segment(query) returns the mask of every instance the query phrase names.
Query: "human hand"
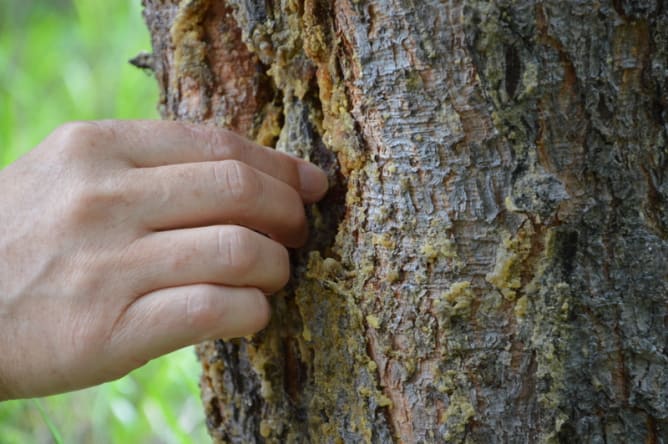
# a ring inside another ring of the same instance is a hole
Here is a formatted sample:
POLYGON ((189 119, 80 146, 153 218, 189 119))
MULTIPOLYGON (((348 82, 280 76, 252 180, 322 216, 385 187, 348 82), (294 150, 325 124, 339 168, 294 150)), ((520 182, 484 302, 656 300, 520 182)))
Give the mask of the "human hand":
POLYGON ((326 174, 308 162, 256 145, 225 130, 161 121, 104 121, 67 124, 54 132, 36 148, 0 173, 0 396, 0 400, 44 395, 85 387, 118 378, 160 355, 210 338, 243 336, 257 331, 267 324, 271 312, 265 296, 284 287, 290 274, 287 248, 302 245, 308 233, 303 204, 319 200, 327 190, 326 174))

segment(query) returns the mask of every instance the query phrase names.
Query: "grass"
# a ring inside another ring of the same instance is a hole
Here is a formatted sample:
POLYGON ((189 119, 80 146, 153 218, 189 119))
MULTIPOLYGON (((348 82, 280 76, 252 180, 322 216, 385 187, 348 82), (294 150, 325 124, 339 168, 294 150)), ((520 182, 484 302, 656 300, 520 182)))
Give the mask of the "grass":
MULTIPOLYGON (((0 167, 8 164, 34 146, 59 125, 67 121, 109 118, 156 118, 157 88, 153 78, 130 66, 126 61, 141 51, 150 49, 149 35, 141 18, 139 0, 118 0, 111 2, 96 0, 1 0, 0 5, 0 149, 0 167)), ((120 380, 77 392, 33 400, 23 400, 0 403, 0 443, 191 443, 208 442, 197 382, 200 370, 191 347, 153 361, 120 380)))

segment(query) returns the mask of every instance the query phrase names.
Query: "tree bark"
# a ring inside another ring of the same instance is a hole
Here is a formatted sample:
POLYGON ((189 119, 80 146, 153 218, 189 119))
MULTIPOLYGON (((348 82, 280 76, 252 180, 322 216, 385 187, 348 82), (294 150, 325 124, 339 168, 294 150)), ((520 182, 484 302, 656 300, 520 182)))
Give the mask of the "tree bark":
POLYGON ((308 246, 293 254, 293 277, 288 289, 272 297, 274 317, 268 329, 249 339, 205 342, 197 348, 203 367, 201 387, 210 432, 215 442, 461 442, 668 443, 668 6, 661 0, 540 1, 412 0, 144 0, 146 20, 153 36, 154 68, 162 93, 162 117, 226 126, 268 145, 308 158, 329 172, 331 189, 326 200, 309 208, 312 233, 308 246))

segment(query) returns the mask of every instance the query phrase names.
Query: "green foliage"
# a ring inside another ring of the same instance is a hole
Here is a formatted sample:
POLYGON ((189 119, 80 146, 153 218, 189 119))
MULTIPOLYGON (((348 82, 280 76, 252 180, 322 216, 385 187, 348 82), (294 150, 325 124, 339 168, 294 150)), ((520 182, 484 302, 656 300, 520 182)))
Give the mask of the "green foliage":
POLYGON ((48 427, 52 437, 56 444, 64 444, 62 436, 57 428, 44 408, 41 403, 37 398, 32 400, 38 410, 42 418, 48 427))
POLYGON ((86 390, 43 398, 36 403, 28 400, 20 400, 0 403, 0 443, 6 444, 37 443, 159 443, 199 443, 208 441, 196 377, 201 372, 192 348, 187 348, 151 362, 144 367, 119 380, 86 390))
MULTIPOLYGON (((71 120, 114 118, 156 118, 157 88, 154 79, 128 64, 127 60, 141 51, 150 49, 149 36, 141 18, 139 0, 118 0, 111 2, 95 0, 1 0, 0 8, 0 166, 6 165, 37 144, 58 125, 71 120)), ((208 442, 196 379, 201 372, 191 347, 156 360, 120 380, 94 388, 33 401, 23 400, 0 403, 0 443, 194 443, 208 442)))
POLYGON ((91 0, 56 1, 42 0, 3 0, 0 4, 0 113, 0 131, 1 163, 5 164, 35 145, 58 125, 69 120, 111 118, 156 118, 157 87, 153 79, 126 62, 142 50, 150 50, 150 42, 146 28, 142 21, 139 0, 121 0, 110 2, 91 0))

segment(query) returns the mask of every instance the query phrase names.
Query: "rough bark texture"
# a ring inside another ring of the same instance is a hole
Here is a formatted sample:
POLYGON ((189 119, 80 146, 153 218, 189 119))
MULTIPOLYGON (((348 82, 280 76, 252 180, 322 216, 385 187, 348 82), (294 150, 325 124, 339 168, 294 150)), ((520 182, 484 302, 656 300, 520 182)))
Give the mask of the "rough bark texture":
POLYGON ((267 144, 311 159, 329 171, 332 188, 324 202, 310 208, 313 236, 307 247, 295 253, 291 288, 273 297, 274 315, 269 329, 251 339, 204 343, 197 348, 203 365, 202 391, 210 432, 216 442, 461 442, 668 443, 668 7, 662 0, 538 1, 423 0, 144 0, 146 19, 153 35, 155 72, 162 91, 162 116, 226 126, 267 144))

